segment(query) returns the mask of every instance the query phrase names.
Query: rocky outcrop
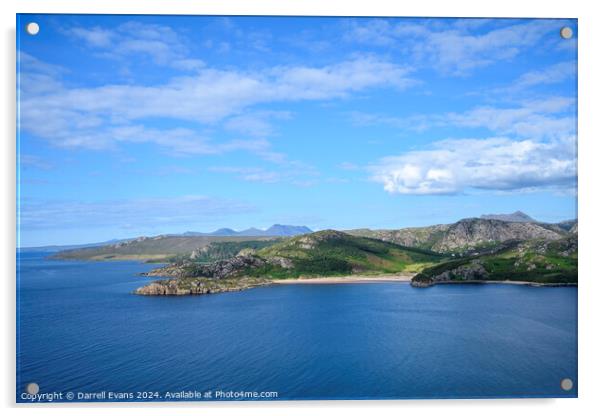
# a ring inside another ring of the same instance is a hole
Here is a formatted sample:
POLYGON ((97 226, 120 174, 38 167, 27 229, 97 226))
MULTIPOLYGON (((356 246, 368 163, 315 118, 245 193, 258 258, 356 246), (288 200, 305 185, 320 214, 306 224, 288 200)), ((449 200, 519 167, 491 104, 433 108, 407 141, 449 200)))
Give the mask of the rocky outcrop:
POLYGON ((559 227, 551 225, 532 222, 514 222, 495 219, 475 218, 469 218, 450 224, 416 228, 408 228, 396 230, 351 230, 350 234, 374 238, 406 246, 427 249, 442 253, 460 253, 478 248, 490 246, 495 244, 513 240, 522 240, 541 239, 550 241, 559 239, 565 236, 567 232, 559 227))
POLYGON ((154 296, 171 296, 200 295, 226 292, 239 291, 272 283, 268 279, 249 278, 229 279, 221 280, 202 278, 179 278, 153 282, 137 289, 134 293, 139 295, 154 296))
POLYGON ((416 287, 426 287, 438 283, 453 281, 476 281, 485 280, 488 278, 489 274, 485 268, 481 260, 475 259, 466 264, 461 265, 452 269, 444 271, 436 275, 432 276, 428 279, 412 281, 412 285, 416 287))
POLYGON ((228 259, 195 266, 195 276, 199 276, 210 277, 216 279, 223 279, 240 275, 243 272, 251 268, 257 268, 265 265, 266 261, 258 257, 243 255, 228 259))
POLYGON ((275 266, 278 266, 284 269, 291 269, 294 267, 294 263, 291 259, 283 257, 277 256, 273 257, 269 257, 267 261, 271 264, 275 266))
POLYGON ((266 260, 252 255, 240 255, 229 259, 217 261, 209 263, 186 263, 179 265, 171 265, 144 273, 145 276, 187 277, 203 277, 215 279, 223 279, 235 277, 242 275, 246 270, 258 268, 268 263, 266 260))
POLYGON ((184 272, 183 266, 175 264, 172 264, 167 266, 151 270, 147 272, 140 273, 141 276, 154 277, 179 277, 183 276, 184 272))
POLYGON ((475 219, 465 219, 454 224, 446 231, 444 236, 438 242, 433 245, 432 249, 436 251, 445 252, 455 251, 482 245, 492 244, 512 240, 529 240, 533 239, 552 240, 557 240, 563 237, 562 235, 535 223, 509 222, 497 220, 475 219))
POLYGON ((351 230, 348 232, 352 235, 363 236, 393 243, 408 247, 415 247, 431 249, 434 243, 438 241, 451 226, 450 224, 442 224, 425 227, 420 227, 406 228, 395 230, 375 230, 365 229, 351 230))

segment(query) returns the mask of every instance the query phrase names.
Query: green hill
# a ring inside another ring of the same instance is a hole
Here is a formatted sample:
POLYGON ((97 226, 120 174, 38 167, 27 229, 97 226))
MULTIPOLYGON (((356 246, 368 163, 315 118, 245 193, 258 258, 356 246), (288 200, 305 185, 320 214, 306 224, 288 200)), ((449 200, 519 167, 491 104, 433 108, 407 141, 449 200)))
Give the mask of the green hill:
POLYGON ((363 237, 353 236, 349 234, 332 230, 326 230, 292 238, 270 246, 257 252, 258 256, 267 259, 284 259, 292 263, 292 267, 288 269, 290 274, 297 275, 323 275, 365 273, 382 273, 415 272, 435 263, 441 260, 444 256, 425 250, 401 246, 394 243, 363 237))
POLYGON ((412 284, 416 286, 428 286, 439 283, 471 281, 523 281, 544 284, 576 284, 578 280, 578 258, 577 235, 571 235, 562 239, 551 241, 541 240, 517 241, 511 241, 499 247, 495 253, 471 256, 444 262, 434 266, 426 268, 413 278, 412 284))
POLYGON ((167 275, 177 277, 202 277, 222 279, 242 277, 281 278, 291 278, 303 276, 312 277, 357 274, 376 274, 413 273, 435 264, 443 258, 441 255, 421 249, 403 247, 393 243, 362 237, 353 236, 339 231, 326 230, 283 240, 258 250, 245 250, 237 256, 227 259, 210 263, 204 263, 189 261, 159 269, 150 275, 167 275))

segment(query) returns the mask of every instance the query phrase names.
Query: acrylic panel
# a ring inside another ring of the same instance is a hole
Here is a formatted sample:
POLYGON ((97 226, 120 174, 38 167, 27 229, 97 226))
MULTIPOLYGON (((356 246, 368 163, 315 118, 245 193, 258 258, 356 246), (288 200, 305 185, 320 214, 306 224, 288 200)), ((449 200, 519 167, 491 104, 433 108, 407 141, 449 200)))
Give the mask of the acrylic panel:
POLYGON ((577 19, 395 18, 22 14, 17 16, 17 313, 16 402, 67 402, 508 398, 577 397, 577 19))

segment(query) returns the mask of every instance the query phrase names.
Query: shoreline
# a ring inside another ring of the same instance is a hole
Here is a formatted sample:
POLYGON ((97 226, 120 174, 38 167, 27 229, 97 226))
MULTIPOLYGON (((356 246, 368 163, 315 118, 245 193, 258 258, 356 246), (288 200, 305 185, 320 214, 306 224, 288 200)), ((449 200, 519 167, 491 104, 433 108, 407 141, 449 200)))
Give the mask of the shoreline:
POLYGON ((196 279, 197 283, 180 286, 180 278, 171 278, 163 280, 157 280, 136 289, 133 293, 137 295, 160 296, 202 295, 245 290, 257 287, 274 287, 280 285, 314 285, 396 283, 409 284, 417 289, 426 288, 437 285, 447 285, 494 284, 539 287, 576 287, 578 283, 542 283, 523 281, 513 281, 509 280, 497 281, 473 280, 460 281, 418 282, 412 282, 413 274, 404 275, 358 275, 325 277, 286 279, 253 279, 247 278, 231 280, 215 280, 204 278, 196 279))
POLYGON ((401 283, 410 283, 414 276, 412 273, 407 275, 391 275, 363 276, 357 275, 325 277, 306 278, 288 279, 276 279, 271 281, 272 284, 288 285, 297 284, 337 284, 360 283, 390 283, 394 282, 401 283))
POLYGON ((543 287, 577 287, 579 283, 544 283, 525 281, 499 280, 466 280, 464 281, 441 281, 425 283, 421 283, 413 284, 414 287, 422 288, 426 288, 438 285, 455 284, 496 284, 515 285, 520 286, 543 287))
POLYGON ((455 281, 445 281, 433 282, 424 286, 420 286, 412 284, 413 273, 406 275, 393 275, 363 276, 353 275, 347 276, 325 277, 286 279, 278 279, 272 280, 268 285, 272 284, 279 285, 312 284, 339 284, 362 283, 408 283, 415 287, 427 287, 444 284, 495 284, 523 286, 542 287, 576 287, 579 283, 542 283, 526 281, 500 280, 477 280, 455 281))

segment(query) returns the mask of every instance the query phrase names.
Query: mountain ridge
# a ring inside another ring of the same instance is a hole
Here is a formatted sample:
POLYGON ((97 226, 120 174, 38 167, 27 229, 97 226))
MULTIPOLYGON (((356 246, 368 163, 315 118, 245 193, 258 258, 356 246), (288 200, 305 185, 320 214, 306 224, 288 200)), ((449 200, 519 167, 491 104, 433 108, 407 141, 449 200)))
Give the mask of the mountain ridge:
POLYGON ((534 239, 557 240, 569 233, 573 226, 576 231, 576 224, 565 222, 557 224, 551 224, 536 222, 517 222, 494 219, 472 218, 465 218, 451 224, 441 224, 423 227, 402 228, 395 230, 377 230, 363 229, 347 230, 349 234, 379 239, 392 242, 405 246, 417 247, 443 253, 456 253, 488 246, 498 243, 511 240, 525 240, 534 239))
MULTIPOLYGON (((443 224, 421 227, 381 230, 362 229, 344 230, 348 234, 359 237, 367 237, 404 246, 427 250, 443 254, 467 254, 482 251, 505 241, 539 239, 550 241, 556 240, 577 232, 577 220, 565 221, 555 224, 535 222, 511 222, 494 219, 466 218, 451 224, 443 224)), ((259 244, 250 244, 251 241, 272 241, 294 237, 282 234, 295 232, 306 235, 311 233, 307 227, 299 226, 283 226, 277 224, 262 232, 275 235, 267 236, 243 235, 245 230, 237 232, 231 229, 215 230, 213 235, 180 234, 176 235, 161 235, 153 237, 141 237, 107 245, 60 251, 55 258, 87 260, 131 260, 173 261, 174 257, 182 259, 192 256, 207 261, 222 259, 226 256, 237 254, 237 250, 252 247, 259 247, 259 244)), ((255 228, 249 234, 256 234, 255 228)))

